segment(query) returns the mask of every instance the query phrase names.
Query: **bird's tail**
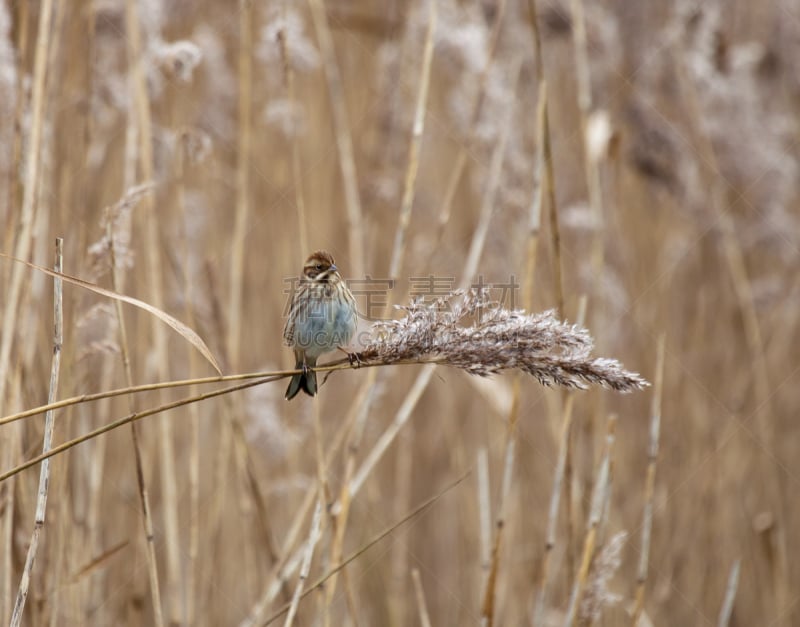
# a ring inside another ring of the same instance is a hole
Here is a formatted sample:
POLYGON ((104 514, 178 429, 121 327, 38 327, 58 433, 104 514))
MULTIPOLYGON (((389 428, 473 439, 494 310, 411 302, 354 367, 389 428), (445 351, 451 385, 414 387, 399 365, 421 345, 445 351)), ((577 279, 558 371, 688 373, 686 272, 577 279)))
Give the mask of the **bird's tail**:
MULTIPOLYGON (((302 360, 296 363, 295 368, 305 370, 303 372, 293 375, 291 379, 285 395, 286 400, 290 400, 296 396, 300 390, 304 391, 309 396, 316 396, 317 390, 317 382, 316 373, 312 370, 306 369, 302 360)), ((307 364, 313 366, 314 364, 307 364)))

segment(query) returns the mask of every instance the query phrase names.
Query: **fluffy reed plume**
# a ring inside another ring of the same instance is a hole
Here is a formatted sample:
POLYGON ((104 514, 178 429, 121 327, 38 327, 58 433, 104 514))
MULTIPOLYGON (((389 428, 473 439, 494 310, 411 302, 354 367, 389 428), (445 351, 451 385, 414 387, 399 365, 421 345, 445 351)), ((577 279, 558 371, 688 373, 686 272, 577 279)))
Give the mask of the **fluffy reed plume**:
POLYGON ((609 585, 620 566, 622 561, 621 553, 627 541, 628 535, 627 531, 620 531, 612 537, 599 553, 593 563, 589 578, 580 607, 579 616, 582 621, 596 621, 600 619, 604 608, 619 603, 623 597, 611 591, 609 585))
POLYGON ((543 385, 586 389, 590 383, 623 392, 645 388, 649 383, 637 373, 627 372, 616 360, 590 357, 593 341, 587 330, 558 320, 553 310, 535 314, 506 309, 489 299, 486 290, 457 291, 428 303, 418 301, 398 308, 406 313, 400 320, 381 321, 374 324, 372 337, 358 357, 363 363, 433 363, 461 368, 471 374, 485 376, 512 369, 519 369, 534 376, 543 385))

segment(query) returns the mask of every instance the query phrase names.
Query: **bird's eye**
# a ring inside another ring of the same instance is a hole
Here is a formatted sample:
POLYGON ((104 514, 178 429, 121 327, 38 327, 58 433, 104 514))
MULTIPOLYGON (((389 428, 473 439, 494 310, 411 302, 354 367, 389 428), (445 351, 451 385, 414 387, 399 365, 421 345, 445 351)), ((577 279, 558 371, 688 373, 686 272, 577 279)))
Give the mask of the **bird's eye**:
POLYGON ((315 268, 318 270, 322 270, 322 265, 320 264, 316 264, 315 268))

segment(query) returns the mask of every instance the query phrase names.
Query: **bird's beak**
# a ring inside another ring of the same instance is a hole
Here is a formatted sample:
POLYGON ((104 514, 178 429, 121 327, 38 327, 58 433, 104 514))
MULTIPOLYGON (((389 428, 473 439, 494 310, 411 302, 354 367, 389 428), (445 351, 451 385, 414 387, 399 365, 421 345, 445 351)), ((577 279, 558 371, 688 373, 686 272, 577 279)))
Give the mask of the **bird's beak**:
POLYGON ((337 266, 334 264, 333 263, 330 267, 330 271, 335 272, 338 270, 337 266))

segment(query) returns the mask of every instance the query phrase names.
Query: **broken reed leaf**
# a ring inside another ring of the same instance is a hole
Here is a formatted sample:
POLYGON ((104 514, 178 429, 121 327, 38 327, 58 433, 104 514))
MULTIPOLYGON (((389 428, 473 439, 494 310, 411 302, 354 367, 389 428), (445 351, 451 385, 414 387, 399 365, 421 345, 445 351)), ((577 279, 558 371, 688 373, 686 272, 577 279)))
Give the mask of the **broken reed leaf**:
POLYGON ((60 278, 66 282, 82 287, 98 294, 130 304, 140 308, 157 317, 177 332, 197 349, 220 375, 222 374, 219 364, 206 344, 196 332, 186 325, 167 313, 149 304, 138 299, 114 292, 82 279, 54 271, 0 252, 0 257, 22 264, 51 276, 60 278))
POLYGON ((593 342, 588 330, 558 320, 553 310, 535 314, 506 309, 489 299, 486 290, 460 290, 428 303, 417 301, 396 308, 406 313, 401 319, 376 322, 372 328, 372 338, 357 356, 363 363, 384 364, 415 362, 454 366, 475 375, 486 376, 515 368, 532 375, 543 385, 585 389, 590 385, 598 385, 621 392, 630 392, 650 385, 642 376, 625 370, 620 363, 612 359, 591 357, 593 342))

